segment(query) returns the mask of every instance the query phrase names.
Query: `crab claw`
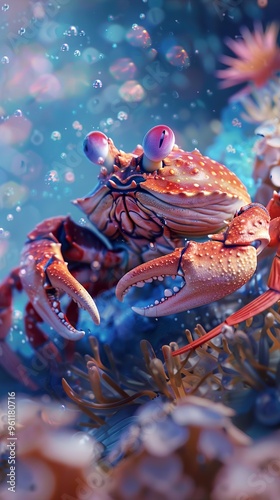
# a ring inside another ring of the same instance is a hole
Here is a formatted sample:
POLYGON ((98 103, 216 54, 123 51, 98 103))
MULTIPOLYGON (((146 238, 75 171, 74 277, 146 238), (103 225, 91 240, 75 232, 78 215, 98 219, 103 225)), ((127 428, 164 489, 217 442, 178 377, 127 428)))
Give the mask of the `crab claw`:
POLYGON ((217 300, 235 291, 248 281, 255 271, 257 262, 256 257, 256 251, 254 247, 239 247, 237 251, 231 250, 230 254, 224 251, 224 244, 217 242, 197 243, 190 241, 186 247, 177 249, 172 253, 148 263, 143 264, 126 274, 117 285, 116 292, 117 297, 120 301, 131 286, 144 286, 145 282, 158 279, 162 280, 168 276, 173 277, 182 276, 182 287, 169 288, 164 290, 164 297, 156 299, 155 303, 143 308, 133 307, 132 309, 139 314, 150 317, 163 316, 181 312, 185 310, 201 306, 217 300), (231 266, 231 260, 236 262, 231 266))
POLYGON ((130 287, 135 286, 142 287, 154 280, 158 279, 162 280, 168 276, 172 277, 181 276, 183 282, 181 287, 176 286, 164 290, 164 297, 158 299, 152 304, 144 308, 132 307, 134 311, 142 315, 151 317, 162 316, 177 313, 216 301, 236 291, 250 279, 256 270, 258 250, 253 246, 256 242, 260 242, 261 246, 267 245, 269 241, 269 217, 265 209, 258 205, 252 204, 243 208, 232 221, 226 231, 210 241, 204 243, 188 242, 184 248, 179 248, 170 254, 140 265, 125 275, 119 282, 116 289, 116 297, 121 300, 130 287))
POLYGON ((99 314, 96 306, 92 298, 82 285, 73 277, 69 271, 61 253, 61 244, 54 241, 51 239, 38 239, 27 243, 24 248, 22 254, 20 276, 23 287, 28 295, 33 307, 43 320, 51 325, 57 333, 67 339, 75 341, 83 337, 85 333, 84 331, 75 329, 69 322, 67 318, 61 309, 59 298, 61 294, 66 293, 82 308, 88 311, 95 324, 100 324, 100 319, 99 314))

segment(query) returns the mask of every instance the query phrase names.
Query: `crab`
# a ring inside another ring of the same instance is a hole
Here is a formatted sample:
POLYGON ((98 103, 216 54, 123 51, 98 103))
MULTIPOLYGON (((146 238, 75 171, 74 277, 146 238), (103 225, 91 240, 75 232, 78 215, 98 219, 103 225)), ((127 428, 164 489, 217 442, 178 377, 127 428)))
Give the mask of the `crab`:
MULTIPOLYGON (((85 334, 78 326, 78 307, 87 310, 94 324, 99 324, 100 318, 93 297, 117 285, 116 294, 121 300, 133 277, 138 286, 165 274, 182 275, 188 287, 170 289, 157 306, 144 309, 145 316, 165 315, 205 304, 231 293, 247 281, 254 272, 256 265, 256 249, 250 245, 259 240, 267 244, 269 240, 269 217, 264 207, 252 203, 245 187, 235 174, 218 162, 202 155, 197 149, 188 153, 176 145, 173 131, 167 126, 158 125, 147 132, 143 141, 132 153, 126 153, 116 148, 112 140, 99 131, 89 132, 84 141, 84 151, 89 160, 100 167, 98 184, 87 196, 73 201, 87 217, 92 227, 81 227, 68 216, 59 216, 45 220, 29 233, 21 255, 19 268, 13 270, 0 286, 0 321, 2 342, 9 331, 12 323, 12 296, 14 290, 25 291, 29 300, 26 307, 25 324, 26 333, 33 347, 39 349, 50 341, 39 323, 46 322, 61 336, 72 341, 80 340, 85 334), (202 242, 186 241, 190 238, 206 237, 210 231, 213 235, 211 241, 202 242), (61 297, 66 294, 71 298, 65 312, 61 304, 61 297), (206 267, 208 271, 207 278, 203 274, 206 267)), ((17 355, 6 348, 5 367, 14 375, 17 355), (9 362, 9 356, 13 361, 13 367, 9 362)))

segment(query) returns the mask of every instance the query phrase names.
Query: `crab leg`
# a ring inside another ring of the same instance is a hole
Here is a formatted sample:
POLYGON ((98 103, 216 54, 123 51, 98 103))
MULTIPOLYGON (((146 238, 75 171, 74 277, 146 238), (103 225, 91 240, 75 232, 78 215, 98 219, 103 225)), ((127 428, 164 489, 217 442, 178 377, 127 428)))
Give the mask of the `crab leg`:
POLYGON ((61 244, 56 242, 52 235, 48 238, 37 239, 29 241, 25 246, 21 256, 22 258, 20 276, 22 284, 34 308, 44 321, 50 324, 59 335, 71 340, 77 340, 83 337, 85 332, 80 330, 76 330, 69 322, 67 318, 61 309, 59 297, 61 293, 66 293, 82 308, 86 309, 95 323, 99 324, 100 320, 98 311, 92 298, 82 285, 74 278, 68 270, 67 265, 64 261, 61 251, 61 244))
POLYGON ((171 356, 176 356, 197 348, 205 343, 210 341, 222 332, 223 328, 226 326, 233 326, 246 320, 258 314, 267 309, 276 303, 280 298, 280 292, 273 290, 268 290, 248 304, 238 311, 237 311, 230 316, 222 323, 213 329, 205 335, 195 340, 189 344, 173 352, 171 356))
POLYGON ((4 339, 10 330, 12 323, 12 291, 14 284, 14 279, 10 276, 0 285, 0 292, 1 296, 0 303, 0 339, 4 339))

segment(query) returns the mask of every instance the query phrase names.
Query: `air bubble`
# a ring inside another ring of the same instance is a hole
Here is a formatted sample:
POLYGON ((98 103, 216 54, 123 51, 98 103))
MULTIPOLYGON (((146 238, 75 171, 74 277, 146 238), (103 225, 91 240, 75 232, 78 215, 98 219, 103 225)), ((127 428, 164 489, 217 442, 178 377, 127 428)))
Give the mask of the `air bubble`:
POLYGON ((4 64, 8 64, 9 62, 9 60, 8 56, 3 56, 1 59, 1 63, 4 64))
POLYGON ((166 54, 166 58, 169 63, 174 66, 179 67, 188 67, 190 63, 188 54, 182 46, 172 46, 167 52, 166 54))
POLYGON ((99 79, 98 79, 94 81, 92 85, 94 89, 95 88, 102 88, 103 85, 101 80, 99 79))
POLYGON ((24 30, 26 29, 22 27, 18 30, 18 34, 21 36, 24 35, 26 30, 24 30))
POLYGON ((51 170, 46 174, 45 179, 45 183, 48 185, 58 182, 59 180, 58 172, 55 170, 51 170))
POLYGON ((86 224, 86 219, 82 218, 79 219, 79 224, 83 226, 87 225, 86 224))
POLYGON ((9 231, 6 231, 2 228, 0 228, 0 239, 5 239, 9 238, 10 234, 9 231))
POLYGON ((84 30, 82 30, 79 32, 79 36, 85 36, 86 34, 84 30))
POLYGON ((19 109, 18 109, 14 112, 14 116, 18 117, 22 117, 23 115, 22 111, 19 109))
POLYGON ((135 47, 147 48, 151 46, 151 39, 149 34, 147 30, 142 26, 136 25, 138 24, 133 24, 131 30, 129 30, 126 36, 126 40, 127 40, 129 44, 135 47))
POLYGON ((120 111, 117 116, 117 118, 121 121, 127 120, 128 118, 128 114, 126 112, 122 111, 120 111))
POLYGON ((100 262, 98 261, 93 261, 91 265, 91 267, 93 271, 97 271, 100 270, 101 266, 100 262))
POLYGON ((58 131, 53 131, 51 135, 51 139, 54 141, 60 140, 61 138, 61 133, 58 131))
POLYGON ((60 50, 64 52, 69 51, 69 45, 65 43, 64 45, 63 43, 60 50))
POLYGON ((117 80, 121 80, 123 81, 133 79, 137 70, 137 68, 133 61, 129 58, 118 58, 109 68, 109 70, 113 77, 117 80))
POLYGON ((74 56, 77 57, 81 56, 81 54, 80 50, 75 50, 74 52, 74 56))
POLYGON ((75 120, 72 124, 73 129, 76 130, 81 131, 83 128, 82 124, 77 120, 75 120))
POLYGON ((235 118, 232 120, 232 124, 233 126, 241 128, 242 124, 238 119, 239 118, 235 118))
POLYGON ((9 5, 8 4, 4 4, 2 7, 2 11, 7 11, 9 9, 9 5))
POLYGON ((76 27, 74 26, 70 26, 69 30, 67 31, 67 35, 70 36, 76 36, 78 35, 78 31, 76 27))
POLYGON ((145 91, 141 84, 137 81, 135 80, 130 80, 126 82, 119 88, 119 94, 121 98, 127 102, 139 102, 143 100, 145 96, 145 91))
POLYGON ((7 220, 8 222, 13 221, 14 218, 12 214, 8 214, 7 216, 7 220))
POLYGON ((35 129, 32 134, 32 135, 30 139, 33 145, 37 146, 43 143, 44 138, 43 135, 39 130, 35 129))
POLYGON ((67 171, 69 172, 66 172, 64 176, 65 182, 69 183, 73 183, 75 180, 75 176, 73 172, 71 171, 67 171))

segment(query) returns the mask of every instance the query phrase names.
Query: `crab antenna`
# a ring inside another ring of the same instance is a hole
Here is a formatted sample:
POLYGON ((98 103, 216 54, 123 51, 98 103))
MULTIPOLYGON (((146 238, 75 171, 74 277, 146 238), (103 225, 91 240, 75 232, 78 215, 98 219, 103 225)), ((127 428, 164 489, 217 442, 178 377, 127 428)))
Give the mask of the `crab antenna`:
POLYGON ((83 149, 85 154, 89 160, 93 163, 107 167, 108 172, 113 170, 114 159, 109 151, 109 140, 106 135, 99 131, 93 131, 88 134, 85 138, 83 144, 83 149))
POLYGON ((159 125, 149 130, 144 137, 142 145, 143 145, 144 154, 143 157, 143 166, 146 171, 151 172, 155 171, 162 167, 162 160, 167 157, 172 150, 175 141, 175 137, 173 131, 167 126, 163 125, 159 125))

